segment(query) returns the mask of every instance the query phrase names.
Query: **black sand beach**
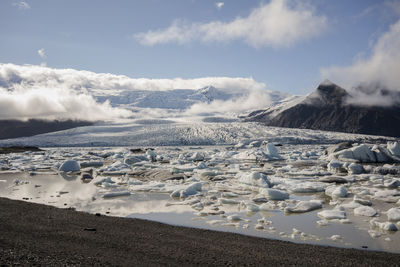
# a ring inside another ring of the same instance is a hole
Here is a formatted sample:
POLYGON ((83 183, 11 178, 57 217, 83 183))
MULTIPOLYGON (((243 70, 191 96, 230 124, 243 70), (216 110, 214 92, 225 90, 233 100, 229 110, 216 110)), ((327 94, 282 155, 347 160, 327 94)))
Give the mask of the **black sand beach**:
POLYGON ((373 266, 400 266, 400 254, 394 254, 388 253, 300 244, 213 231, 172 226, 150 221, 96 215, 79 212, 69 209, 59 209, 54 207, 19 201, 0 198, 0 264, 5 265, 14 265, 19 264, 28 265, 119 265, 317 265, 342 266, 346 265, 373 266))

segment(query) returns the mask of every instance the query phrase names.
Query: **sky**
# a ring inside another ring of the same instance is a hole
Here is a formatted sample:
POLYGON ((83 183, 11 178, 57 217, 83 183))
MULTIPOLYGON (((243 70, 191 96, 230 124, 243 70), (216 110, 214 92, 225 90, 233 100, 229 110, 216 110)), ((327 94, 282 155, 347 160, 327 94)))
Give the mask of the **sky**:
MULTIPOLYGON (((249 78, 265 84, 266 88, 294 94, 307 94, 326 78, 346 87, 367 80, 388 60, 397 66, 392 56, 399 53, 400 1, 358 0, 286 0, 256 1, 166 0, 117 0, 113 1, 105 0, 88 1, 74 0, 1 0, 0 8, 0 63, 41 65, 49 68, 85 70, 97 73, 108 73, 136 78, 160 79, 216 77, 249 78)), ((392 68, 385 79, 391 87, 399 85, 397 70, 392 68)))

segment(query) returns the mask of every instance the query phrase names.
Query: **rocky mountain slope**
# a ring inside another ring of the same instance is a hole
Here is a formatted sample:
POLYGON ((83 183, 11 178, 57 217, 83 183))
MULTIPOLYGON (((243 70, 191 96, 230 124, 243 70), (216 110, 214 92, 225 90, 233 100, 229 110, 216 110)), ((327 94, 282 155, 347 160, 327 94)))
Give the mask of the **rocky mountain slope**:
POLYGON ((311 94, 305 97, 300 97, 276 106, 271 107, 265 110, 252 112, 245 120, 261 122, 271 126, 312 129, 354 133, 400 137, 400 106, 394 106, 387 107, 379 106, 365 106, 348 104, 347 99, 351 97, 347 91, 335 84, 328 82, 324 82, 311 94))

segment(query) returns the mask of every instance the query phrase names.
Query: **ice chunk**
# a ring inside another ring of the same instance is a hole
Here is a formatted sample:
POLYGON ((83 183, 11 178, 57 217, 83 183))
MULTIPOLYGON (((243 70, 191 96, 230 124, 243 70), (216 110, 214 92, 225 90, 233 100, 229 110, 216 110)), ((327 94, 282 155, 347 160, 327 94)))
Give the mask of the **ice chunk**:
POLYGON ((362 165, 355 163, 351 163, 347 168, 348 172, 351 174, 360 174, 364 172, 364 169, 362 165))
POLYGON ((146 156, 148 160, 153 162, 156 161, 157 154, 156 156, 156 154, 153 150, 149 149, 146 151, 146 156))
POLYGON ((290 192, 295 193, 308 193, 323 192, 325 189, 325 185, 321 183, 315 182, 300 182, 302 183, 297 183, 292 185, 289 189, 290 192))
POLYGON ((105 193, 103 196, 103 198, 112 198, 124 196, 129 196, 131 193, 128 191, 117 191, 113 192, 105 193))
POLYGON ((63 162, 59 169, 59 171, 64 172, 76 172, 80 171, 80 167, 79 163, 75 160, 67 160, 63 162))
POLYGON ((370 224, 371 226, 379 228, 385 231, 397 231, 398 229, 393 223, 389 222, 378 222, 377 219, 372 219, 370 222, 370 224))
POLYGON ((222 197, 226 197, 231 198, 238 197, 238 194, 231 192, 223 192, 222 195, 222 197))
POLYGON ((373 203, 369 200, 363 199, 359 197, 356 194, 353 199, 354 201, 355 202, 365 206, 371 206, 372 204, 373 203))
POLYGON ((294 207, 286 207, 284 210, 285 212, 298 213, 306 212, 321 208, 322 208, 322 201, 318 200, 311 200, 309 201, 301 201, 297 203, 294 207))
POLYGON ((234 214, 227 217, 227 219, 231 222, 239 221, 243 219, 239 216, 240 215, 234 214))
POLYGON ((249 174, 239 174, 238 182, 248 185, 262 187, 268 188, 271 186, 270 182, 265 174, 258 172, 253 172, 249 174))
POLYGON ((361 145, 353 148, 351 148, 351 149, 353 153, 355 159, 356 159, 362 162, 376 162, 376 158, 374 154, 368 146, 364 144, 361 145))
POLYGON ((322 218, 327 220, 340 219, 346 219, 346 213, 343 211, 335 209, 331 210, 324 210, 318 213, 318 216, 322 218))
POLYGON ((384 182, 384 186, 388 188, 393 188, 391 189, 398 188, 400 185, 400 180, 396 179, 391 179, 388 181, 384 182))
POLYGON ((377 198, 385 198, 389 197, 398 196, 400 195, 400 191, 396 190, 380 190, 376 192, 375 191, 374 197, 377 198))
POLYGON ((387 211, 387 216, 389 221, 400 221, 400 208, 392 208, 387 211))
POLYGON ((344 204, 342 204, 338 207, 342 207, 346 209, 354 209, 359 207, 363 205, 360 204, 355 202, 356 201, 351 201, 351 202, 344 204))
POLYGON ((354 209, 354 214, 359 216, 363 216, 370 217, 375 216, 377 214, 376 210, 371 207, 367 206, 362 206, 354 209))
POLYGON ((273 210, 274 210, 276 206, 272 203, 268 202, 269 203, 264 203, 259 206, 259 209, 264 211, 273 210))
POLYGON ((343 186, 330 186, 325 189, 325 194, 329 196, 330 196, 335 199, 336 198, 345 198, 347 195, 347 189, 343 186))
POLYGON ((289 199, 289 194, 286 192, 280 190, 267 188, 260 188, 260 189, 259 193, 265 195, 267 199, 272 200, 282 200, 289 199))
POLYGON ((395 156, 396 157, 400 157, 400 144, 397 142, 390 142, 390 140, 387 144, 387 148, 391 154, 395 156))
POLYGON ((101 167, 99 170, 99 172, 107 173, 111 175, 124 174, 130 171, 131 170, 129 165, 126 164, 121 162, 122 161, 117 161, 113 163, 113 164, 101 167))
POLYGON ((219 198, 218 201, 221 204, 239 204, 240 202, 238 200, 223 198, 219 198))
POLYGON ((176 198, 185 198, 189 196, 197 194, 198 192, 202 190, 202 182, 195 182, 182 189, 178 189, 174 191, 170 194, 171 197, 176 198))
POLYGON ((343 165, 344 163, 339 161, 335 159, 334 159, 330 161, 327 166, 328 170, 328 171, 335 172, 343 172, 344 170, 343 165))
POLYGON ((329 158, 336 158, 340 160, 348 161, 369 162, 375 162, 377 161, 376 157, 374 153, 367 145, 363 144, 360 145, 352 148, 351 148, 343 150, 336 152, 329 156, 329 158))
POLYGON ((246 207, 246 210, 250 212, 258 212, 260 209, 261 208, 257 205, 256 204, 243 201, 241 202, 241 206, 246 207))
POLYGON ((266 145, 265 152, 270 158, 275 159, 281 159, 283 158, 279 155, 278 151, 275 146, 271 143, 267 143, 266 145))
POLYGON ((336 241, 340 240, 343 238, 339 235, 332 235, 330 238, 331 240, 336 241))
POLYGON ((205 222, 211 225, 214 225, 219 224, 224 222, 224 220, 209 220, 211 221, 207 221, 205 222))
POLYGON ((127 157, 124 159, 124 163, 128 165, 132 165, 139 162, 146 161, 149 159, 146 156, 142 155, 134 155, 136 156, 131 156, 127 157))
POLYGON ((204 157, 201 153, 197 152, 196 152, 189 158, 193 161, 203 161, 204 159, 204 157))
POLYGON ((259 230, 263 230, 264 228, 265 227, 261 224, 256 224, 255 227, 255 229, 259 230))

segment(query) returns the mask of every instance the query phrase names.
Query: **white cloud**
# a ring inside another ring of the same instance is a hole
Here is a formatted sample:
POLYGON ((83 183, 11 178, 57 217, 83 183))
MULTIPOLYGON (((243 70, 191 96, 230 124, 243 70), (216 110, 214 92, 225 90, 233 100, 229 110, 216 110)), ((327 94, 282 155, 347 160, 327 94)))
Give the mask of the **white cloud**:
MULTIPOLYGON (((56 69, 40 66, 28 65, 0 64, 0 119, 12 118, 23 119, 29 118, 66 119, 87 119, 91 120, 110 119, 131 116, 131 112, 121 108, 114 108, 108 103, 98 103, 95 99, 104 99, 118 95, 124 91, 144 90, 161 91, 176 89, 199 89, 210 85, 231 92, 238 92, 243 93, 243 97, 233 100, 223 101, 207 104, 203 107, 216 111, 233 111, 252 109, 264 107, 269 103, 268 92, 264 83, 258 82, 251 78, 208 77, 192 79, 177 78, 173 79, 150 79, 142 78, 134 79, 126 76, 69 69, 56 69)), ((196 113, 203 106, 195 106, 189 112, 196 113)))
POLYGON ((225 115, 229 115, 251 111, 263 109, 272 103, 269 95, 267 91, 258 90, 254 90, 249 92, 249 94, 243 96, 235 99, 221 100, 216 100, 209 103, 197 103, 191 106, 185 113, 190 115, 201 114, 208 113, 206 114, 225 115))
POLYGON ((23 1, 18 1, 20 2, 15 2, 12 4, 18 8, 18 9, 23 10, 27 10, 31 8, 31 7, 27 2, 23 1))
POLYGON ((102 103, 97 103, 92 96, 85 94, 79 94, 71 90, 58 88, 32 88, 28 90, 19 90, 11 92, 4 89, 0 89, 0 119, 20 119, 22 120, 31 118, 52 120, 57 119, 69 119, 94 121, 112 119, 130 116, 132 112, 117 108, 112 108, 108 102, 102 103))
POLYGON ((238 17, 231 22, 213 21, 206 23, 186 23, 179 20, 174 21, 169 28, 135 34, 134 36, 142 45, 153 45, 165 43, 174 43, 183 44, 195 41, 208 42, 227 42, 237 40, 242 40, 254 47, 270 46, 275 47, 289 46, 302 40, 316 36, 322 32, 327 26, 326 17, 314 14, 314 8, 309 5, 304 5, 300 1, 292 0, 271 0, 268 4, 264 4, 255 9, 246 17, 238 17))
POLYGON ((61 85, 78 90, 87 91, 101 90, 105 93, 123 89, 138 90, 145 90, 162 91, 176 89, 199 89, 211 85, 217 88, 223 88, 241 90, 246 90, 265 89, 266 85, 251 78, 208 77, 189 79, 176 78, 172 79, 160 79, 132 78, 122 75, 117 75, 106 73, 96 73, 88 71, 82 71, 71 69, 56 69, 31 65, 0 64, 0 86, 14 86, 20 83, 24 86, 30 86, 54 88, 61 85))
MULTIPOLYGON (((374 46, 370 55, 365 58, 356 60, 352 65, 343 67, 339 66, 334 66, 327 68, 321 69, 321 75, 326 78, 338 83, 347 88, 352 88, 362 83, 365 87, 373 87, 376 89, 388 89, 392 91, 400 92, 400 44, 400 20, 391 26, 390 29, 380 37, 374 46)), ((364 94, 353 89, 349 91, 356 96, 351 102, 354 103, 358 98, 360 103, 367 102, 371 104, 376 104, 381 105, 386 102, 387 104, 391 103, 390 98, 386 93, 377 91, 364 94)))
POLYGON ((47 58, 46 57, 46 54, 44 48, 42 48, 37 51, 37 52, 39 56, 43 59, 47 58))
POLYGON ((224 2, 216 2, 215 5, 218 10, 219 10, 224 6, 224 2))

